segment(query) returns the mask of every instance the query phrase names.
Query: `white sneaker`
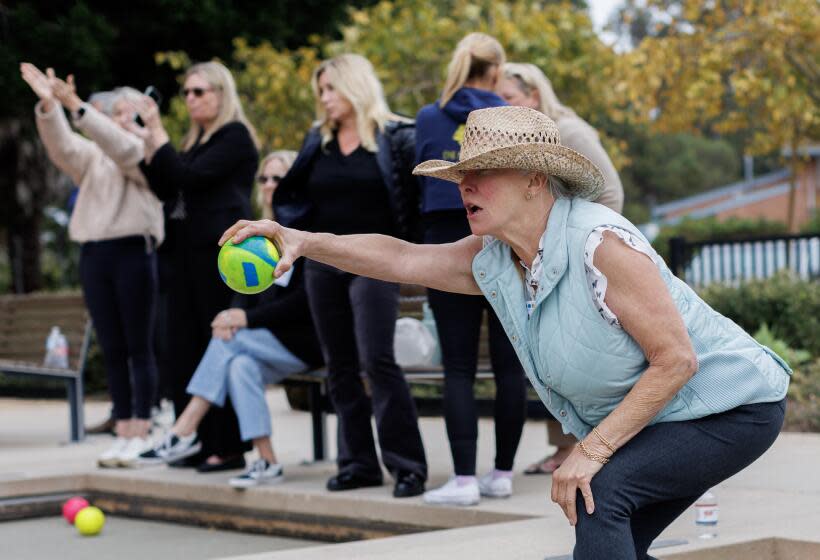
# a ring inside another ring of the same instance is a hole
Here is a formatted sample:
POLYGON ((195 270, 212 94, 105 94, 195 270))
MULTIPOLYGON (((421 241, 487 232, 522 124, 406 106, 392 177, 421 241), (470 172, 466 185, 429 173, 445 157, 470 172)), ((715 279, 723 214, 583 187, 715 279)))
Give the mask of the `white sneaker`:
POLYGON ((118 467, 120 456, 125 448, 127 447, 129 440, 123 437, 117 437, 114 443, 98 457, 98 466, 105 468, 109 468, 118 467))
POLYGON ((281 482, 284 479, 283 468, 281 464, 272 464, 263 459, 258 459, 252 463, 245 473, 229 480, 229 484, 233 487, 238 488, 247 488, 264 484, 273 484, 281 482))
POLYGON ((509 498, 512 494, 512 477, 494 477, 494 472, 490 471, 478 480, 478 485, 481 496, 496 498, 509 498))
POLYGON ((457 478, 453 476, 446 484, 439 488, 425 492, 423 498, 425 502, 429 504, 466 506, 477 505, 480 500, 480 494, 478 482, 473 478, 470 482, 459 485, 457 478))
POLYGON ((119 456, 119 466, 121 467, 132 468, 137 466, 140 454, 152 448, 150 439, 135 437, 128 440, 126 447, 121 452, 119 456))

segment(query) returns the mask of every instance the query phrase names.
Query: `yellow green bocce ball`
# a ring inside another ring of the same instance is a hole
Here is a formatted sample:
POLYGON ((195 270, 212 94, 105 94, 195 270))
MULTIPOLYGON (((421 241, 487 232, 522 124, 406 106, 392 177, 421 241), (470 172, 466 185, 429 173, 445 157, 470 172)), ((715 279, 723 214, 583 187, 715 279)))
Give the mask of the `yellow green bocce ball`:
POLYGON ((252 236, 237 244, 229 240, 221 247, 218 257, 218 270, 223 281, 232 289, 243 294, 255 294, 263 291, 270 287, 274 281, 273 273, 280 257, 278 250, 272 242, 266 238, 259 236, 252 236))
POLYGON ((105 516, 99 508, 93 506, 89 506, 80 510, 76 515, 74 523, 79 533, 84 536, 93 536, 100 533, 105 523, 105 516))

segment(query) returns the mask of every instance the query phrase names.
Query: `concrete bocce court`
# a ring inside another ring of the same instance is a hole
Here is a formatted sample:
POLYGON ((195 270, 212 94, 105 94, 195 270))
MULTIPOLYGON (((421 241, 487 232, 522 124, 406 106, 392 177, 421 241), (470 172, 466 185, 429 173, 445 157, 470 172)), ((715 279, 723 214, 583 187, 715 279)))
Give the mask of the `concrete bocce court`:
MULTIPOLYGON (((273 388, 267 393, 273 419, 275 449, 285 466, 286 482, 237 492, 226 484, 231 473, 197 474, 190 470, 161 467, 138 469, 97 469, 96 456, 111 443, 109 436, 92 436, 78 444, 66 444, 67 403, 60 401, 0 399, 0 541, 5 542, 2 558, 87 558, 90 552, 97 558, 155 557, 329 560, 338 559, 528 559, 561 558, 571 553, 575 535, 557 506, 548 501, 550 477, 520 475, 523 466, 545 454, 544 422, 527 422, 517 457, 513 497, 505 500, 484 499, 476 508, 427 507, 420 498, 392 499, 391 485, 332 494, 324 489, 326 479, 336 471, 333 462, 310 463, 310 416, 289 409, 282 389, 273 388), (80 538, 59 516, 60 503, 73 494, 83 494, 105 511, 109 519, 100 537, 80 538)), ((718 538, 698 540, 692 511, 688 511, 663 534, 653 555, 666 559, 820 559, 820 434, 784 433, 759 461, 713 490, 720 503, 718 538)), ((421 418, 421 427, 430 468, 429 488, 444 482, 451 472, 451 459, 442 418, 421 418)), ((480 420, 479 472, 490 468, 494 446, 492 421, 480 420)), ((107 416, 108 402, 87 401, 86 418, 90 425, 107 416)), ((336 433, 332 415, 328 433, 336 433)), ((335 456, 333 436, 329 456, 335 456)))

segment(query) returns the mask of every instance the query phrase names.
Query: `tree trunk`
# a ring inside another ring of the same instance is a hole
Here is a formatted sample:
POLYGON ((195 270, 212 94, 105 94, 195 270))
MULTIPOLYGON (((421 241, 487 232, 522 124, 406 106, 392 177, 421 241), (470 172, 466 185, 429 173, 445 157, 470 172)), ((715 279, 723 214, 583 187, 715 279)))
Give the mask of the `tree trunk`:
POLYGON ((40 238, 43 209, 49 194, 49 177, 53 172, 42 144, 37 140, 31 124, 19 118, 13 118, 0 122, 0 174, 0 231, 4 232, 11 270, 11 284, 14 293, 25 293, 41 289, 43 284, 40 266, 41 245, 40 238))
POLYGON ((789 182, 789 192, 787 214, 787 230, 791 233, 796 233, 796 227, 795 218, 796 210, 795 206, 796 202, 797 183, 799 176, 799 157, 797 151, 797 146, 793 144, 791 148, 791 153, 789 162, 789 166, 791 171, 791 176, 789 182))

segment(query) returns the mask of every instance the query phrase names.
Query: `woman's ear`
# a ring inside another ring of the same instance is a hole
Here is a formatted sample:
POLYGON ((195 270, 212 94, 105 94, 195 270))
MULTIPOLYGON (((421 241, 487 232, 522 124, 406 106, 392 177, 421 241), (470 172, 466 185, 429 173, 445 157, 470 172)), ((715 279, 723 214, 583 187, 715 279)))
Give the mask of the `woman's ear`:
POLYGON ((548 181, 546 174, 540 172, 536 172, 532 177, 528 185, 528 189, 538 190, 542 189, 546 189, 548 181))

